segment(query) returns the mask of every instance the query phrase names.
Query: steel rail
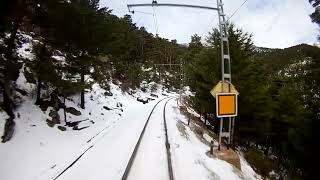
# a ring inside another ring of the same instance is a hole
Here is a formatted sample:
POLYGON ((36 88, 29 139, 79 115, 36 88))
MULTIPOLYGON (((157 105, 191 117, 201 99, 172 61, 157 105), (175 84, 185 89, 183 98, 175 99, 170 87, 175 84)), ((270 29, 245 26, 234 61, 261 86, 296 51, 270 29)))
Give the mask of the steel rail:
POLYGON ((168 101, 174 98, 167 97, 168 98, 165 98, 159 101, 153 108, 150 113, 146 122, 142 131, 136 144, 133 152, 129 160, 124 173, 123 174, 121 180, 127 180, 132 166, 133 164, 137 153, 142 139, 145 132, 147 126, 149 122, 150 118, 158 104, 164 100, 168 99, 169 98, 169 100, 168 101))
POLYGON ((168 137, 168 133, 166 120, 165 111, 167 104, 171 99, 174 99, 172 98, 167 101, 166 101, 163 112, 164 124, 165 128, 166 144, 167 160, 168 166, 169 178, 170 180, 174 180, 173 170, 172 165, 171 154, 170 149, 170 145, 168 137))

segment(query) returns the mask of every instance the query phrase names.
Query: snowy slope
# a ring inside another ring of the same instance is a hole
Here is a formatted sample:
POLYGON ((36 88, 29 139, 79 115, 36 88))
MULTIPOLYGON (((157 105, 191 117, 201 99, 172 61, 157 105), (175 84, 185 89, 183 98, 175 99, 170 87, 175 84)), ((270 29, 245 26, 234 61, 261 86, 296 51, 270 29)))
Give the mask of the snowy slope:
MULTIPOLYGON (((44 112, 35 104, 35 85, 26 82, 22 67, 17 83, 18 88, 27 92, 26 96, 21 96, 21 103, 15 112, 17 118, 15 120, 16 124, 13 138, 5 143, 0 143, 0 180, 52 180, 59 176, 58 180, 85 180, 89 179, 96 180, 105 179, 116 180, 121 178, 132 152, 149 114, 156 103, 168 96, 174 97, 178 94, 165 93, 160 84, 154 93, 150 90, 154 83, 143 83, 147 91, 136 90, 132 95, 122 92, 120 87, 110 82, 110 92, 114 95, 106 97, 105 90, 95 83, 91 90, 85 94, 86 109, 79 108, 80 95, 71 97, 66 100, 66 107, 73 107, 82 113, 78 116, 67 113, 67 122, 82 121, 79 126, 85 128, 79 131, 66 126, 66 131, 59 130, 57 126, 49 127, 46 122, 49 117, 50 107, 44 112), (144 99, 151 98, 155 100, 145 104, 137 101, 138 97, 144 99), (159 97, 150 97, 151 92, 159 97)), ((241 163, 242 173, 226 162, 207 156, 209 146, 205 143, 186 125, 187 119, 180 113, 175 100, 169 100, 166 111, 167 115, 168 131, 175 179, 181 180, 194 179, 261 179, 241 156, 241 163)), ((163 146, 164 137, 163 130, 163 101, 155 111, 150 119, 151 128, 146 131, 147 136, 143 144, 144 148, 138 157, 137 171, 133 172, 132 179, 140 179, 146 177, 153 180, 156 174, 159 179, 166 179, 166 165, 163 146)), ((18 52, 21 58, 32 58, 31 49, 32 38, 24 35, 29 41, 21 47, 18 52)), ((0 135, 3 135, 4 121, 7 117, 6 113, 0 111, 0 135)), ((61 121, 61 125, 65 125, 63 109, 60 109, 59 113, 61 121)), ((192 95, 188 88, 184 88, 188 92, 184 95, 192 95)))
MULTIPOLYGON (((167 111, 166 109, 168 119, 167 117, 169 141, 171 145, 171 149, 174 173, 176 179, 186 180, 190 179, 191 180, 195 179, 199 180, 220 179, 260 179, 260 178, 245 161, 242 157, 241 160, 241 164, 242 172, 237 169, 224 161, 214 158, 207 156, 210 146, 202 142, 204 139, 199 139, 193 131, 187 126, 188 121, 186 117, 179 112, 181 111, 177 108, 177 104, 174 100, 168 103, 167 111)), ((202 138, 208 138, 207 136, 202 138)))
MULTIPOLYGON (((166 97, 161 95, 161 90, 155 93, 160 97, 146 104, 136 101, 137 96, 149 96, 150 90, 144 93, 140 91, 133 95, 122 92, 118 86, 111 84, 111 90, 113 96, 103 96, 105 90, 101 89, 98 85, 94 85, 92 91, 86 94, 86 110, 77 109, 81 111, 82 116, 74 116, 68 113, 68 121, 89 119, 87 125, 91 127, 76 132, 70 128, 63 132, 55 128, 50 128, 45 121, 48 116, 49 109, 44 113, 35 105, 32 95, 24 97, 24 101, 17 111, 21 115, 16 120, 16 130, 12 140, 4 144, 0 144, 0 157, 1 161, 0 168, 1 179, 10 180, 22 179, 27 180, 40 180, 53 179, 63 172, 68 166, 73 165, 58 178, 62 180, 83 179, 120 179, 146 120, 154 105, 160 100, 166 97), (108 111, 102 107, 107 106, 113 110, 108 111), (81 157, 76 163, 71 165, 80 155, 81 157), (119 103, 123 104, 121 108, 116 107, 119 103)), ((171 100, 168 104, 166 111, 167 115, 168 132, 171 149, 175 179, 260 179, 242 157, 241 164, 244 172, 241 172, 225 162, 208 156, 209 146, 202 142, 186 124, 188 119, 181 115, 175 100, 171 100)), ((159 150, 162 141, 154 141, 163 135, 162 104, 160 103, 153 116, 153 130, 146 133, 154 132, 154 136, 150 135, 144 146, 149 147, 149 151, 161 154, 159 150)), ((77 107, 77 96, 67 102, 67 106, 77 107)), ((153 159, 144 159, 144 154, 142 154, 140 163, 153 164, 153 159)), ((166 164, 164 160, 161 164, 166 170, 166 164)), ((25 90, 30 86, 25 83, 25 90)), ((154 172, 159 172, 157 167, 154 172)), ((150 171, 149 175, 155 174, 150 171)), ((23 82, 23 77, 19 80, 23 82)))
POLYGON ((0 135, 3 135, 4 130, 5 122, 4 120, 8 118, 8 116, 4 111, 0 111, 0 135))
MULTIPOLYGON (((17 118, 15 119, 16 125, 15 132, 12 140, 6 143, 0 143, 0 157, 1 161, 0 168, 1 179, 8 180, 25 179, 23 180, 34 179, 51 179, 59 173, 78 157, 87 149, 98 142, 113 129, 115 129, 121 121, 132 122, 131 119, 135 115, 137 121, 146 119, 146 115, 156 102, 156 100, 146 104, 136 101, 136 97, 150 95, 150 91, 144 93, 139 91, 133 95, 123 93, 119 87, 111 83, 110 85, 113 96, 104 96, 105 91, 95 84, 90 92, 86 94, 86 110, 81 110, 78 106, 78 96, 73 97, 66 101, 67 107, 74 107, 81 112, 81 116, 75 116, 71 114, 67 113, 67 121, 71 122, 85 120, 80 125, 84 127, 88 126, 90 127, 80 131, 76 131, 69 128, 65 131, 60 131, 56 126, 50 129, 45 120, 49 118, 50 107, 46 112, 42 112, 40 108, 35 105, 34 85, 27 83, 22 72, 20 76, 17 81, 18 87, 27 91, 29 95, 23 97, 23 101, 16 111, 17 118), (113 110, 105 110, 104 106, 113 110)), ((113 138, 109 139, 108 144, 122 142, 115 139, 115 133, 125 132, 127 130, 114 130, 113 134, 113 138)), ((134 128, 131 130, 139 134, 139 122, 136 124, 131 124, 134 128)), ((4 121, 0 121, 1 134, 3 133, 4 121)), ((5 113, 0 112, 1 120, 6 118, 5 113)), ((63 122, 63 111, 60 109, 59 114, 63 122)), ((161 96, 160 89, 158 93, 160 100, 161 96)), ((127 127, 122 124, 120 127, 127 127)))

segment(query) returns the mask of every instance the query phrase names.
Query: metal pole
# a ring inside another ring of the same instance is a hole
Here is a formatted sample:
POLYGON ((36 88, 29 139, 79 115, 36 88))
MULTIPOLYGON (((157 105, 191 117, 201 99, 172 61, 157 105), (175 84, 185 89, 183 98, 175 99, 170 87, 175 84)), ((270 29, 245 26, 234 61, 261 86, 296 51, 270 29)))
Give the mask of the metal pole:
MULTIPOLYGON (((218 14, 219 18, 219 22, 220 38, 221 54, 221 65, 222 81, 221 92, 225 92, 223 91, 224 85, 224 55, 223 42, 222 37, 223 39, 222 30, 223 32, 222 28, 222 24, 221 22, 220 13, 221 13, 219 8, 220 8, 219 4, 219 0, 217 0, 218 14)), ((221 148, 222 131, 223 129, 223 120, 225 119, 221 118, 220 117, 220 122, 219 139, 219 143, 218 150, 222 149, 221 148)))
MULTIPOLYGON (((223 8, 223 5, 222 0, 217 0, 218 13, 219 19, 220 40, 221 52, 221 69, 222 81, 221 79, 222 84, 221 88, 221 92, 229 92, 231 91, 231 65, 230 54, 229 45, 227 24, 223 8), (227 91, 225 91, 224 86, 225 83, 227 83, 229 87, 227 91), (227 67, 224 66, 226 65, 227 67)), ((228 149, 231 142, 231 130, 232 118, 228 117, 228 127, 227 125, 228 130, 227 132, 223 132, 223 124, 224 118, 221 118, 219 137, 219 148, 220 150, 222 136, 223 137, 227 137, 228 139, 228 149)))
POLYGON ((223 123, 223 118, 220 119, 220 124, 219 137, 219 143, 218 150, 220 150, 221 146, 221 141, 222 135, 221 137, 222 133, 223 123))
POLYGON ((160 4, 156 3, 151 3, 153 4, 128 4, 127 6, 130 12, 130 8, 135 7, 144 7, 149 6, 153 7, 155 6, 159 7, 163 6, 178 7, 196 8, 200 9, 213 10, 218 10, 218 8, 205 6, 192 5, 184 4, 176 4, 164 3, 160 4))
POLYGON ((182 85, 183 87, 182 80, 182 66, 183 68, 182 64, 182 60, 180 58, 180 105, 182 105, 182 87, 183 89, 182 85))

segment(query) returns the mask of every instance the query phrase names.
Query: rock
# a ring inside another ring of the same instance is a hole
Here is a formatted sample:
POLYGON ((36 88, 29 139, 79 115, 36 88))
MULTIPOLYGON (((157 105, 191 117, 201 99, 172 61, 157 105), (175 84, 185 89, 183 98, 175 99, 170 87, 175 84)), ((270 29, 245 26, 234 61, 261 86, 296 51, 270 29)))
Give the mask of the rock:
POLYGON ((107 91, 103 94, 106 96, 113 96, 113 93, 109 91, 107 91))
POLYGON ((74 129, 72 130, 80 130, 88 128, 89 126, 82 127, 80 128, 77 126, 76 126, 72 128, 74 129))
POLYGON ((46 121, 49 127, 54 127, 55 124, 53 123, 54 122, 48 119, 46 121))
POLYGON ((50 101, 43 100, 39 100, 41 101, 36 102, 36 105, 39 105, 40 109, 45 112, 50 105, 50 101))
POLYGON ((60 124, 60 117, 57 111, 53 110, 50 110, 49 116, 52 118, 51 120, 53 124, 60 124))
POLYGON ((147 90, 145 87, 141 87, 141 91, 144 92, 148 91, 147 90))
POLYGON ((66 110, 66 112, 72 114, 76 116, 80 116, 81 114, 81 112, 76 109, 72 107, 67 107, 66 110))
POLYGON ((24 90, 19 89, 17 88, 18 89, 14 89, 22 95, 25 96, 29 93, 24 90))
POLYGON ((68 125, 70 127, 74 127, 78 125, 81 121, 77 121, 73 122, 68 122, 67 126, 68 125))
POLYGON ((66 127, 62 126, 58 126, 58 129, 62 131, 66 131, 66 127))
POLYGON ((4 143, 8 141, 12 138, 14 132, 15 122, 12 120, 14 119, 8 118, 6 121, 4 129, 4 133, 2 137, 0 138, 2 138, 2 142, 4 143))
POLYGON ((136 93, 136 92, 137 91, 133 90, 130 89, 127 93, 132 96, 136 93))
POLYGON ((158 95, 152 93, 150 96, 158 98, 158 95))
POLYGON ((106 106, 103 106, 104 109, 108 110, 112 110, 112 109, 106 106))
POLYGON ((148 103, 148 99, 138 97, 137 100, 138 101, 143 103, 144 104, 148 103))
POLYGON ((58 90, 56 89, 50 94, 51 100, 51 106, 52 106, 54 110, 58 111, 60 109, 59 104, 61 104, 61 103, 58 97, 58 90))

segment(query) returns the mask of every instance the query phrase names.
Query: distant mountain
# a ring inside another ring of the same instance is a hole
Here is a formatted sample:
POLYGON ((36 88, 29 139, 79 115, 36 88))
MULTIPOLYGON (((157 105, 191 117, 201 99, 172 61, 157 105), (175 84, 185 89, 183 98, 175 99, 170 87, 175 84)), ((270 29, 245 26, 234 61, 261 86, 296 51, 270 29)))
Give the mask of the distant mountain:
POLYGON ((276 71, 277 71, 290 64, 298 63, 306 60, 307 59, 320 59, 320 48, 316 46, 312 46, 307 44, 301 44, 299 45, 298 45, 282 49, 275 49, 260 47, 256 47, 255 52, 255 56, 264 61, 269 65, 276 71))
POLYGON ((254 50, 255 53, 260 54, 266 54, 277 50, 281 50, 276 48, 272 48, 260 47, 256 46, 254 50))

